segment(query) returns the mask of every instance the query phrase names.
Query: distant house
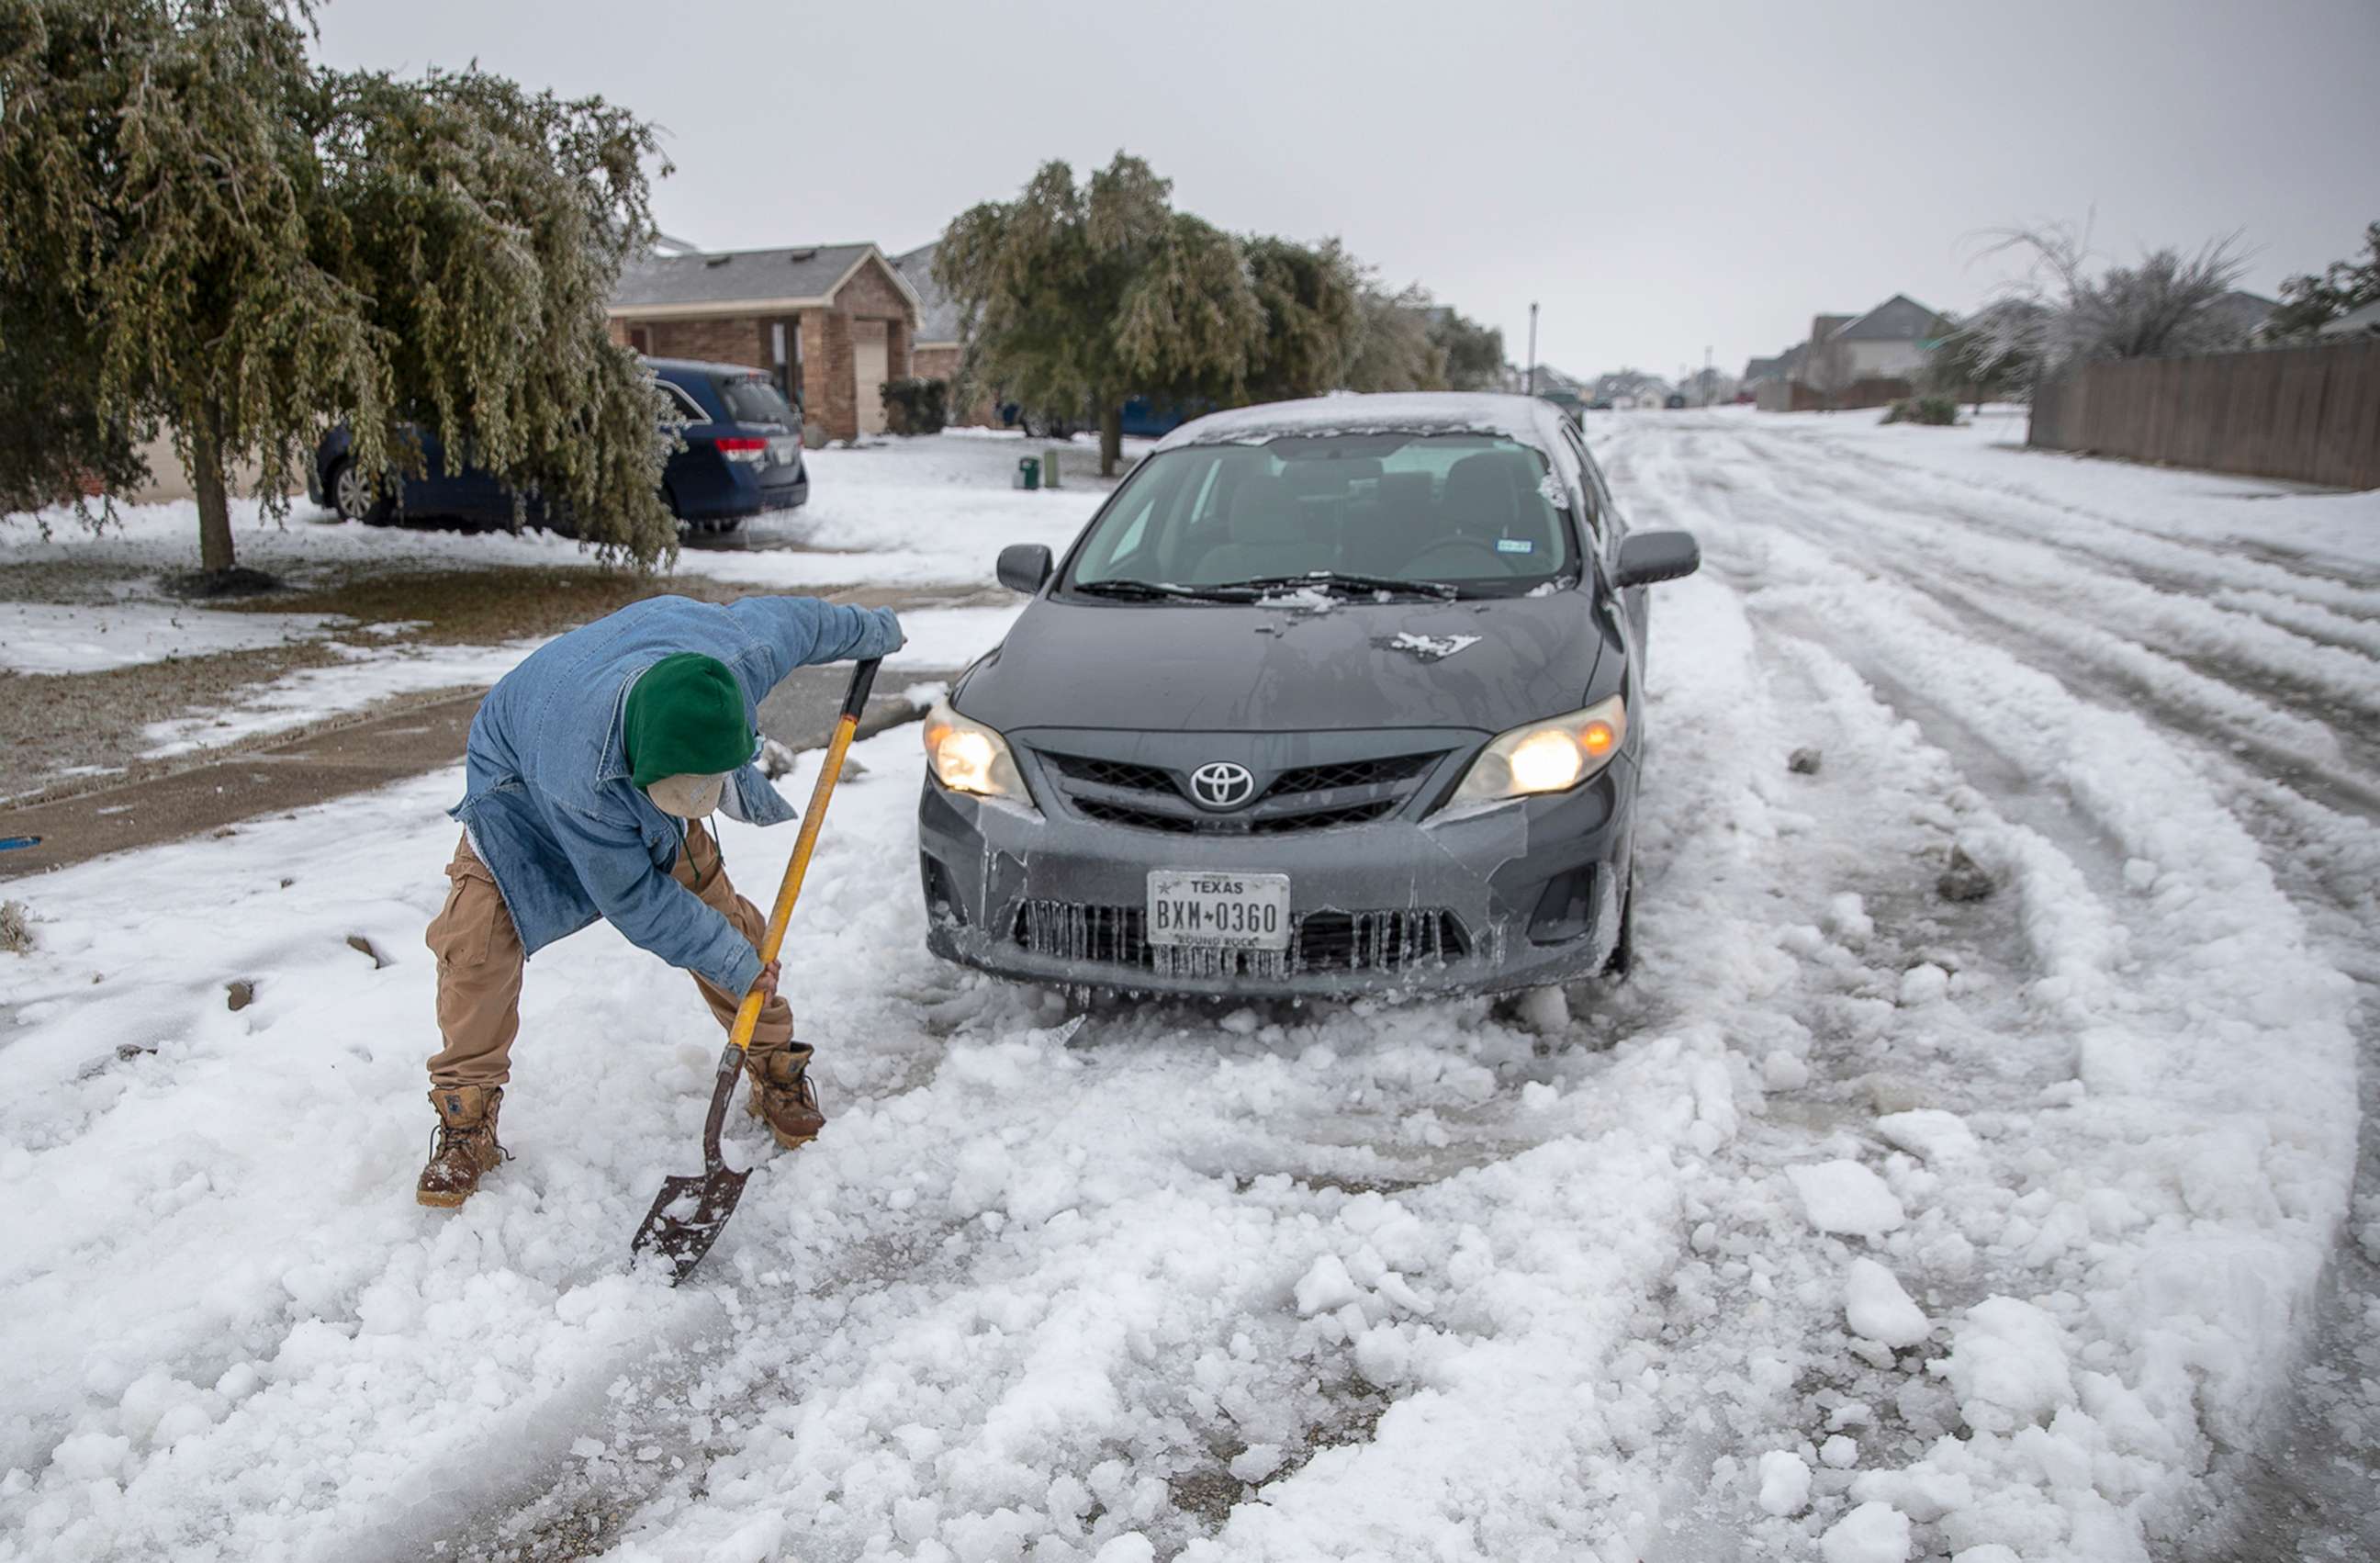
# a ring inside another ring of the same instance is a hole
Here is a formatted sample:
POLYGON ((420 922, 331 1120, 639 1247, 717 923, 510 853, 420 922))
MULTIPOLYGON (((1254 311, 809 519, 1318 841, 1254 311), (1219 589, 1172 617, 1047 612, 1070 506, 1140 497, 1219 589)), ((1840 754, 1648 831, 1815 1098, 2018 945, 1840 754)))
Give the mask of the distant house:
POLYGON ((608 312, 614 338, 657 357, 695 359, 751 365, 773 373, 788 397, 802 403, 807 422, 829 438, 849 438, 886 427, 880 388, 884 381, 911 374, 922 303, 912 283, 870 242, 718 252, 669 252, 658 248, 624 269, 608 312))
POLYGON ((1814 318, 1807 365, 1802 378, 1815 390, 1829 397, 1863 381, 1889 380, 1913 382, 1924 369, 1934 345, 1956 329, 1953 319, 1898 293, 1864 313, 1852 317, 1823 315, 1814 318))
POLYGON ((1600 375, 1594 383, 1587 399, 1596 402, 1608 402, 1614 409, 1621 410, 1662 407, 1672 387, 1658 376, 1629 369, 1600 375))
POLYGON ((2212 300, 2202 312, 2204 324, 2213 329, 2216 339, 2251 343, 2261 340, 2267 322, 2279 306, 2278 301, 2243 290, 2232 289, 2212 300))
POLYGON ((2380 300, 2375 300, 2335 318, 2317 329, 2317 338, 2325 342, 2380 339, 2380 300))
POLYGON ((905 278, 920 301, 917 326, 913 351, 913 373, 921 378, 954 379, 963 360, 965 345, 959 307, 933 279, 932 269, 939 242, 930 242, 894 258, 893 266, 905 278))

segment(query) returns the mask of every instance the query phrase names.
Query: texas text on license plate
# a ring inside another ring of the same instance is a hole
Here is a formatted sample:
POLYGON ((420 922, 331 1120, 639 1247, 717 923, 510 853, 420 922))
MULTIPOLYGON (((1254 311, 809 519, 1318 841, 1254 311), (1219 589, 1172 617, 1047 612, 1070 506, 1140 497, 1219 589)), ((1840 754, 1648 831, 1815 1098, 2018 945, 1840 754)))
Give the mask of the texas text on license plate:
POLYGON ((1147 934, 1151 945, 1280 951, 1290 946, 1290 877, 1284 874, 1198 871, 1151 871, 1148 877, 1147 934))

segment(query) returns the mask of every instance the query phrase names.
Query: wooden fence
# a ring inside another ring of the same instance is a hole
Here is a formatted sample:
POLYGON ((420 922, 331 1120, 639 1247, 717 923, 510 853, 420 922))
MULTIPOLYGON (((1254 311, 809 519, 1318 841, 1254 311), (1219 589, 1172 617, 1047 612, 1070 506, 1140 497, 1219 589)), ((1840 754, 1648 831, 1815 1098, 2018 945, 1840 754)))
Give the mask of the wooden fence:
POLYGON ((2027 440, 2028 446, 2355 489, 2380 488, 2380 341, 2175 358, 2098 361, 2035 388, 2027 440))

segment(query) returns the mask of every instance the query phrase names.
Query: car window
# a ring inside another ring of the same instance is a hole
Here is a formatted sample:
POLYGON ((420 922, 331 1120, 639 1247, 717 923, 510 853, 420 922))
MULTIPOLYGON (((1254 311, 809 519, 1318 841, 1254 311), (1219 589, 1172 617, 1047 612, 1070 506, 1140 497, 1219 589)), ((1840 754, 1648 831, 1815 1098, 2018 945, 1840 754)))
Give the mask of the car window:
POLYGON ((732 421, 744 423, 772 424, 790 428, 795 422, 795 413, 775 384, 766 376, 714 376, 713 385, 724 404, 732 421))
POLYGON ((667 379, 659 379, 656 384, 671 402, 673 415, 688 423, 706 423, 711 421, 710 414, 682 386, 667 379))
POLYGON ((1577 463, 1576 476, 1587 512, 1584 519, 1598 547, 1605 542, 1605 515, 1600 495, 1593 477, 1594 465, 1579 433, 1565 422, 1562 433, 1568 449, 1577 463))
POLYGON ((1488 593, 1519 592, 1574 569, 1575 537, 1567 514, 1568 496, 1541 452, 1497 434, 1392 433, 1283 437, 1263 445, 1195 446, 1157 453, 1140 465, 1075 553, 1069 584, 1134 580, 1196 587, 1223 586, 1323 572, 1451 584, 1488 593))

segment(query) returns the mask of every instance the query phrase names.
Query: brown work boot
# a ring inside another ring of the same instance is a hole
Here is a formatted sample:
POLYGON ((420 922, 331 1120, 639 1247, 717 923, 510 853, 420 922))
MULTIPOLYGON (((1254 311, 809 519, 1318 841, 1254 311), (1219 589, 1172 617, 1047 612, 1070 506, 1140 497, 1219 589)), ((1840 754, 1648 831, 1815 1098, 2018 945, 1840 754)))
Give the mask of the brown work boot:
POLYGON ((503 1094, 502 1087, 441 1087, 431 1090, 430 1099, 440 1118, 431 1156, 418 1181, 417 1197, 421 1205, 444 1208, 459 1206, 475 1191, 481 1177, 495 1168, 508 1154, 497 1141, 497 1118, 503 1094))
POLYGON ((813 1050, 806 1045, 795 1044, 765 1054, 747 1054, 747 1071, 753 1082, 747 1107, 754 1117, 764 1118, 779 1146, 793 1150, 814 1140, 826 1123, 807 1072, 813 1050))

